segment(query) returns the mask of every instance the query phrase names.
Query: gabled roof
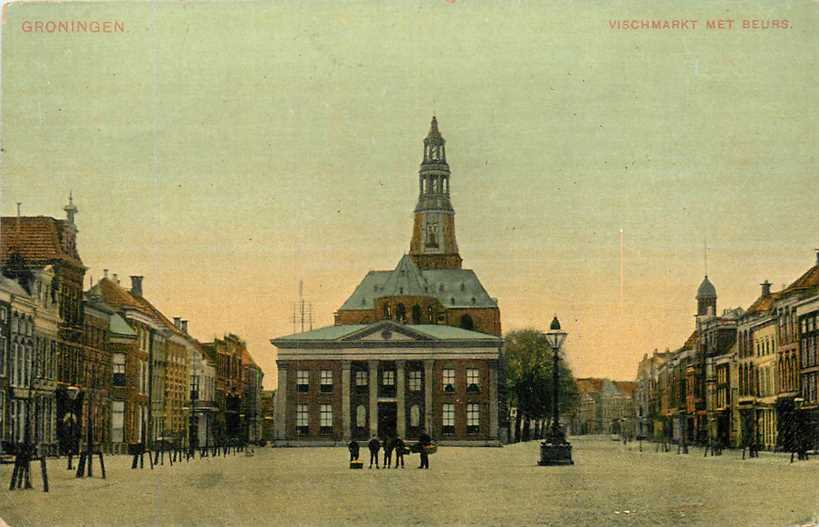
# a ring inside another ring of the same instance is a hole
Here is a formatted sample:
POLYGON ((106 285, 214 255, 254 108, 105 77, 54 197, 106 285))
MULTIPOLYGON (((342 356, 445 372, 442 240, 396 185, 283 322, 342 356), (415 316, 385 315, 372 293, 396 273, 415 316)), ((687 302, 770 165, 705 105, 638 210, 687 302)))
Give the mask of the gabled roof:
POLYGON ((248 349, 242 349, 242 356, 241 358, 243 367, 244 366, 250 366, 258 368, 258 366, 255 362, 250 354, 247 350, 248 349))
POLYGON ((682 347, 684 349, 693 349, 696 345, 698 341, 698 335, 696 330, 694 330, 684 343, 682 347))
POLYGON ((18 281, 4 276, 0 273, 0 289, 4 290, 9 293, 19 296, 30 298, 31 295, 22 287, 18 281))
POLYGON ((158 324, 175 334, 189 338, 185 333, 180 330, 158 309, 145 298, 134 294, 126 290, 107 277, 102 279, 89 290, 88 294, 100 297, 103 302, 116 309, 127 308, 134 309, 154 320, 158 324))
POLYGON ((343 304, 339 310, 367 310, 375 308, 375 299, 392 296, 427 296, 434 297, 446 308, 468 307, 473 308, 497 308, 497 302, 487 293, 474 271, 466 269, 440 269, 420 270, 408 255, 404 255, 393 271, 370 271, 359 284, 351 296, 343 304))
POLYGON ((13 251, 18 251, 28 263, 35 265, 44 265, 57 260, 64 260, 79 266, 83 265, 75 246, 68 250, 64 248, 63 239, 68 225, 66 221, 44 216, 0 217, 0 261, 5 261, 13 251))
POLYGON ((819 265, 816 265, 809 269, 801 276, 781 292, 783 296, 802 290, 815 288, 819 288, 819 265))
POLYGON ((782 296, 783 292, 773 292, 767 295, 762 295, 756 299, 742 315, 743 318, 758 314, 769 312, 772 309, 774 302, 782 296))

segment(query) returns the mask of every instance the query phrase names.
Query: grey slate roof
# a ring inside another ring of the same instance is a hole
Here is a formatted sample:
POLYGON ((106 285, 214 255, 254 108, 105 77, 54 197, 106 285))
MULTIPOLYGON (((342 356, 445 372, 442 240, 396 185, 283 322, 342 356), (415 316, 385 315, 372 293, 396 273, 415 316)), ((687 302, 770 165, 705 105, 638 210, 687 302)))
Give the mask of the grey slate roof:
POLYGON ((408 255, 404 255, 393 271, 370 271, 364 278, 349 298, 342 305, 341 310, 364 310, 373 309, 375 299, 387 296, 405 295, 416 296, 435 296, 445 308, 469 307, 474 308, 493 308, 498 306, 496 300, 491 298, 480 282, 474 271, 466 269, 446 269, 424 270, 419 269, 408 255))

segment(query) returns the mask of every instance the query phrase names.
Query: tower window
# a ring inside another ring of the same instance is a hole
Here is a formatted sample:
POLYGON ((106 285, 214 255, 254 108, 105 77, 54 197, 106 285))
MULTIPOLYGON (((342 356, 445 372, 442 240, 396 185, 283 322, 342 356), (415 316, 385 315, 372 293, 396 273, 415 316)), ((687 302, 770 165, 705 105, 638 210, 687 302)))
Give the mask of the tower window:
POLYGON ((406 309, 403 303, 399 303, 397 306, 396 317, 397 321, 404 323, 406 322, 406 309))
POLYGON ((419 305, 415 304, 412 308, 412 323, 415 324, 420 324, 421 322, 421 309, 419 305))

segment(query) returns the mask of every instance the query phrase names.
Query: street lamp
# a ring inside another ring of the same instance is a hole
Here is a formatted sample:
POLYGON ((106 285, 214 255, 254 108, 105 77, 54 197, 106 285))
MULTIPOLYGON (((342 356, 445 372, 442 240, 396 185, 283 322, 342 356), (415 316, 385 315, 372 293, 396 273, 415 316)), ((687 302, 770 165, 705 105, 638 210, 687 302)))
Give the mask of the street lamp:
POLYGON ((551 430, 540 446, 540 456, 539 465, 543 466, 558 465, 569 465, 573 464, 571 456, 571 447, 560 428, 559 419, 559 351, 568 334, 562 329, 556 315, 550 325, 550 330, 545 333, 545 337, 553 352, 553 375, 552 382, 553 386, 552 403, 552 419, 551 430))

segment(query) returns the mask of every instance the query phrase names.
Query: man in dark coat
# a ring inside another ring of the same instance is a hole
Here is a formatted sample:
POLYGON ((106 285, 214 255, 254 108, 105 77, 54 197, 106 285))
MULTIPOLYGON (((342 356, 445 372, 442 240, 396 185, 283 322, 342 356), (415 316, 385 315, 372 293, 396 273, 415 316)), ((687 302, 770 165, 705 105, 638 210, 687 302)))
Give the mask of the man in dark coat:
POLYGON ((394 448, 394 439, 392 436, 388 436, 385 440, 384 445, 384 463, 385 468, 390 468, 392 460, 392 455, 394 448))
POLYGON ((348 445, 348 449, 350 453, 350 461, 358 460, 359 456, 360 446, 356 440, 351 440, 348 445))
POLYGON ((431 437, 423 430, 422 430, 419 436, 420 458, 421 463, 418 469, 429 469, 429 461, 427 449, 432 443, 431 437))
POLYGON ((381 446, 379 439, 375 435, 368 441, 368 446, 370 453, 370 463, 369 467, 371 470, 373 462, 375 462, 377 470, 379 467, 379 461, 378 457, 381 446))
POLYGON ((400 437, 396 437, 394 442, 395 456, 395 468, 399 468, 399 462, 402 469, 404 468, 404 457, 405 443, 400 437))

